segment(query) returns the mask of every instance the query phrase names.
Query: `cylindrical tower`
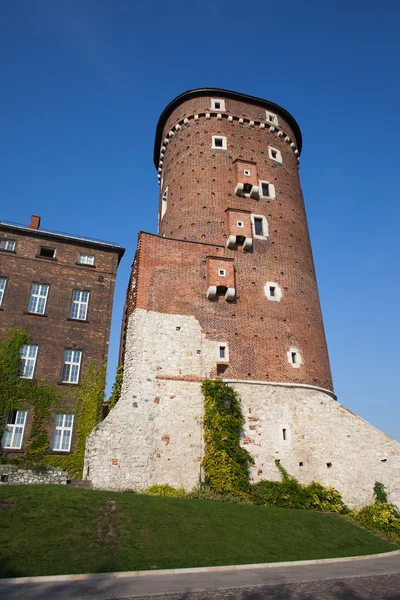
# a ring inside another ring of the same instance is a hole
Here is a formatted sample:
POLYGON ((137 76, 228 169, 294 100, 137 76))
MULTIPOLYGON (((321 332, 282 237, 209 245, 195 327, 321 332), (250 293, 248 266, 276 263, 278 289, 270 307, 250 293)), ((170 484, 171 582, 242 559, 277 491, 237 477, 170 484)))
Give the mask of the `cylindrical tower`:
MULTIPOLYGON (((221 293, 228 287, 224 284, 229 272, 204 287, 210 304, 202 310, 194 310, 211 339, 226 339, 229 345, 229 363, 223 370, 223 376, 234 379, 302 383, 332 390, 331 375, 303 198, 299 179, 298 166, 302 140, 299 126, 288 112, 276 104, 254 97, 219 89, 199 89, 187 92, 174 99, 163 112, 157 126, 154 156, 160 184, 159 235, 164 237, 225 246, 224 257, 232 259, 235 294, 230 302, 221 301, 221 293)), ((220 264, 211 264, 210 270, 222 269, 220 264)))

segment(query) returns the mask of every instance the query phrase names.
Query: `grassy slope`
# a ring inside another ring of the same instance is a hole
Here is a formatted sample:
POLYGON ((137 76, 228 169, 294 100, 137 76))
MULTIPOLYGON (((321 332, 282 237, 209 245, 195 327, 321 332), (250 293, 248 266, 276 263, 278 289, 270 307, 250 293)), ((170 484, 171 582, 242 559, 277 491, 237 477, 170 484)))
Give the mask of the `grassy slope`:
POLYGON ((278 509, 195 500, 150 497, 126 493, 116 493, 70 489, 60 486, 7 486, 0 486, 0 577, 115 571, 282 561, 358 555, 390 551, 396 547, 338 518, 323 514, 285 509, 278 509))

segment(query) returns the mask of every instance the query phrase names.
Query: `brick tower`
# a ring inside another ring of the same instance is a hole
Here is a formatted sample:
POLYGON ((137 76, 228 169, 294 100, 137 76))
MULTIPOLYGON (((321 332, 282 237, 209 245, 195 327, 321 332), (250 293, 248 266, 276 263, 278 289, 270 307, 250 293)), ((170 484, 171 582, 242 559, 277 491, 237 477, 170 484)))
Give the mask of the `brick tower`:
POLYGON ((178 96, 164 110, 157 126, 154 157, 160 185, 158 236, 141 232, 128 291, 122 342, 125 370, 121 400, 89 439, 87 451, 87 475, 95 486, 110 489, 141 489, 158 482, 191 489, 202 479, 203 438, 202 433, 203 400, 199 389, 202 379, 220 377, 235 387, 241 399, 246 422, 242 440, 256 461, 250 473, 252 480, 277 478, 274 458, 280 458, 287 469, 302 481, 316 480, 338 487, 350 504, 367 503, 376 480, 383 481, 400 500, 399 477, 394 483, 387 462, 400 466, 398 444, 342 407, 334 397, 328 356, 298 168, 302 141, 299 127, 288 111, 269 101, 220 89, 196 89, 178 96), (365 474, 365 466, 354 462, 368 459, 369 471, 365 474))

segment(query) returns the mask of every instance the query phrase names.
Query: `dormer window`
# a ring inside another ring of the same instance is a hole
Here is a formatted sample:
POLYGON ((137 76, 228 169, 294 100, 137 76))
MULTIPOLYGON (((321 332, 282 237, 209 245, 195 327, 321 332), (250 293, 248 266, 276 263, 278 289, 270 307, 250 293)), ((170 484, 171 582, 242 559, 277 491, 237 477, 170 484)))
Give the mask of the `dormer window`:
POLYGON ((221 111, 225 111, 225 100, 219 99, 211 99, 211 109, 214 110, 221 111))

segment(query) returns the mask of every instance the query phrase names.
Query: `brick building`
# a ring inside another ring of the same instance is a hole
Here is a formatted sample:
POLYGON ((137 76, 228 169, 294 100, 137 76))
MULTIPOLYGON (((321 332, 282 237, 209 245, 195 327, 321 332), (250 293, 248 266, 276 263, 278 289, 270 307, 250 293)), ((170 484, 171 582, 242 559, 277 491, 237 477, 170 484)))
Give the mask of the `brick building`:
POLYGON ((285 109, 269 101, 220 89, 191 90, 174 99, 162 113, 157 127, 154 157, 159 179, 158 235, 140 233, 127 299, 122 344, 125 368, 121 400, 88 440, 86 463, 93 485, 110 489, 142 488, 158 482, 190 488, 203 479, 201 464, 204 449, 202 430, 203 404, 199 383, 205 378, 221 377, 238 390, 246 419, 243 440, 255 461, 250 474, 252 480, 278 478, 273 459, 278 458, 301 481, 317 480, 338 487, 349 504, 366 503, 372 496, 374 481, 383 481, 391 493, 392 500, 400 503, 400 446, 337 403, 334 393, 298 168, 302 142, 299 125, 285 109))
MULTIPOLYGON (((40 217, 32 216, 30 226, 26 226, 0 221, 0 335, 3 339, 9 330, 27 328, 31 337, 31 344, 23 346, 21 353, 20 371, 23 378, 42 380, 65 391, 63 403, 48 430, 51 453, 61 453, 72 452, 74 448, 74 408, 76 401, 74 385, 78 384, 90 363, 103 364, 107 359, 115 278, 119 262, 125 251, 116 244, 40 229, 40 217)), ((26 410, 14 411, 9 416, 7 429, 2 441, 3 448, 11 456, 23 452, 32 422, 33 410, 27 406, 26 410)))

